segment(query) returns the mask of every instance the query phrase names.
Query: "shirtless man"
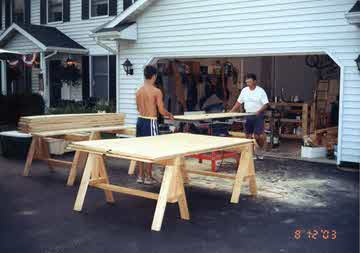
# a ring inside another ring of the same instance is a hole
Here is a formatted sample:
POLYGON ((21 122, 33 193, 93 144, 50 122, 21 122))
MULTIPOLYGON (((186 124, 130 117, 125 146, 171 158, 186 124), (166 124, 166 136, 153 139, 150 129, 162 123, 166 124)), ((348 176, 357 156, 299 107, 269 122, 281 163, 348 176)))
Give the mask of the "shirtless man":
MULTIPOLYGON (((137 109, 139 113, 136 128, 136 136, 139 137, 154 136, 159 135, 158 124, 157 119, 158 113, 173 120, 173 115, 166 110, 165 110, 163 102, 163 95, 159 88, 155 88, 155 83, 157 76, 157 69, 151 65, 147 65, 144 70, 144 75, 145 79, 144 84, 140 87, 136 93, 136 97, 137 109)), ((156 183, 152 176, 152 166, 153 165, 149 164, 139 163, 139 172, 137 180, 138 183, 142 183, 150 185, 156 183), (147 167, 145 172, 144 167, 147 167)))

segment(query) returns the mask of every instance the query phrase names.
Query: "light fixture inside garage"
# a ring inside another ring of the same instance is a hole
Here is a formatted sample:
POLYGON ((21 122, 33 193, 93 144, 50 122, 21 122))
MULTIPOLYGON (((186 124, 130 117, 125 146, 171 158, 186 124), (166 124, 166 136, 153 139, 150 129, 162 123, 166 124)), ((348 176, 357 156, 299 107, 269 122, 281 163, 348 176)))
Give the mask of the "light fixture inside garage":
POLYGON ((360 54, 357 59, 355 61, 357 65, 358 70, 360 71, 360 54))
POLYGON ((125 72, 126 72, 126 75, 132 75, 134 74, 133 65, 129 60, 130 59, 126 59, 126 61, 122 64, 125 72))

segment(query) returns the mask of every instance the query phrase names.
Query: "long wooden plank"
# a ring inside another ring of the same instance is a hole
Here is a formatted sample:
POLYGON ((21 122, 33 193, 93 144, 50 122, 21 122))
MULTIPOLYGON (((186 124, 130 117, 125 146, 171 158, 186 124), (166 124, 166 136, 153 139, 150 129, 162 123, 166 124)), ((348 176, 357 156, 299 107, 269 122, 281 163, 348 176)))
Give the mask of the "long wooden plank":
POLYGON ((122 193, 124 194, 136 196, 145 198, 157 200, 158 198, 158 194, 129 188, 125 187, 122 187, 110 184, 100 183, 98 184, 93 184, 92 186, 97 188, 114 192, 122 193))
POLYGON ((73 162, 60 160, 56 159, 52 159, 50 158, 46 160, 52 165, 55 166, 60 166, 64 167, 71 168, 72 164, 72 163, 73 162))
POLYGON ((253 113, 212 113, 208 114, 202 114, 182 115, 178 115, 174 116, 174 119, 180 121, 202 121, 218 119, 231 118, 238 118, 252 115, 256 115, 253 113))
POLYGON ((115 130, 122 130, 130 128, 134 128, 134 126, 130 125, 120 125, 122 126, 118 126, 98 127, 83 128, 75 129, 77 128, 72 129, 62 130, 52 131, 48 131, 36 133, 33 133, 33 135, 41 136, 45 137, 62 135, 74 133, 85 132, 89 132, 96 131, 103 132, 115 130))

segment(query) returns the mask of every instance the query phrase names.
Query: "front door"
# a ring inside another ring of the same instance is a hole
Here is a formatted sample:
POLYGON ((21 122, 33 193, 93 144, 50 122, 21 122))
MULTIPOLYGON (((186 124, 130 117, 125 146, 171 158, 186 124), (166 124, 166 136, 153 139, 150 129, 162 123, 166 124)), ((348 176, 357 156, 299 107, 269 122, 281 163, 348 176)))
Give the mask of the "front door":
POLYGON ((61 63, 61 61, 59 60, 51 60, 49 64, 49 78, 50 84, 49 82, 50 92, 50 107, 56 107, 59 103, 61 100, 61 87, 62 87, 60 78, 59 77, 59 71, 61 63))

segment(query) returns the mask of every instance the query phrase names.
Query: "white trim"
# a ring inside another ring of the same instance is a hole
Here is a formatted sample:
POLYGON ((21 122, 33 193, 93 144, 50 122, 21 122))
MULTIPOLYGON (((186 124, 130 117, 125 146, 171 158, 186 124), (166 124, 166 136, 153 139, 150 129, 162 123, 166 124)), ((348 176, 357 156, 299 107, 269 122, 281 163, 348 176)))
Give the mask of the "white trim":
POLYGON ((325 50, 325 51, 340 68, 340 82, 339 101, 339 111, 338 130, 338 135, 337 154, 337 162, 338 166, 341 162, 342 158, 342 142, 343 122, 342 118, 343 114, 343 107, 344 87, 344 76, 345 78, 344 66, 338 58, 332 53, 327 50, 325 50))
POLYGON ((360 24, 360 12, 350 12, 346 14, 345 13, 345 18, 346 18, 349 24, 360 24))
POLYGON ((97 40, 123 40, 136 41, 138 37, 137 30, 137 24, 135 23, 131 25, 120 31, 111 31, 96 33, 90 34, 89 36, 94 38, 97 40))
POLYGON ((109 2, 111 1, 107 0, 107 15, 96 16, 92 16, 92 1, 94 0, 89 0, 89 19, 96 19, 100 18, 109 17, 110 8, 110 4, 109 2))
POLYGON ((137 0, 127 9, 113 19, 94 29, 94 30, 91 31, 94 32, 98 31, 103 28, 112 28, 122 22, 131 18, 137 14, 139 12, 147 8, 151 3, 155 1, 156 0, 137 0))
POLYGON ((15 23, 13 23, 0 37, 0 41, 1 41, 11 32, 15 29, 18 32, 31 41, 37 46, 44 51, 46 50, 46 46, 43 44, 38 40, 15 23))
POLYGON ((47 24, 53 24, 51 25, 58 24, 62 24, 64 19, 64 4, 63 0, 61 0, 61 2, 62 8, 61 6, 62 14, 62 18, 60 22, 60 20, 58 21, 51 21, 50 23, 49 18, 49 1, 50 1, 52 0, 47 0, 46 3, 46 16, 47 14, 46 18, 47 24))
POLYGON ((45 51, 57 51, 62 53, 77 54, 88 54, 89 52, 89 50, 85 49, 66 48, 56 47, 46 47, 45 51))
POLYGON ((95 40, 97 45, 100 45, 98 46, 102 47, 108 51, 112 54, 116 54, 118 53, 117 49, 114 49, 100 41, 97 37, 95 40))

